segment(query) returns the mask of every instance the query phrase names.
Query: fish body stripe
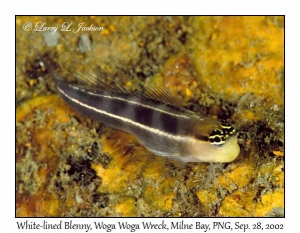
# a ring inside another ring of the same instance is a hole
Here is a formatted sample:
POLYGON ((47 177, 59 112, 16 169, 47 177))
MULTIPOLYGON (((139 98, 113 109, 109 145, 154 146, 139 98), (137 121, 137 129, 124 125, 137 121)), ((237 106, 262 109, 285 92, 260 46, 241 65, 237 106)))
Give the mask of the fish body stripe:
POLYGON ((136 101, 123 98, 115 96, 98 93, 90 91, 86 91, 85 89, 80 88, 76 86, 70 85, 70 87, 76 90, 81 91, 93 96, 103 97, 103 98, 119 100, 125 102, 140 106, 164 113, 170 115, 178 117, 183 118, 189 119, 191 117, 184 114, 180 114, 164 110, 165 109, 158 108, 150 105, 144 104, 139 101, 136 101))
MULTIPOLYGON (((158 112, 152 112, 156 110, 149 108, 145 108, 144 105, 138 105, 136 101, 134 105, 130 104, 133 101, 127 101, 120 97, 117 98, 121 100, 112 99, 109 101, 101 96, 94 96, 92 97, 87 95, 87 92, 79 91, 67 94, 64 90, 57 86, 58 91, 66 101, 76 109, 86 114, 106 124, 112 125, 116 128, 122 129, 126 128, 125 124, 129 124, 132 129, 127 131, 133 131, 132 128, 136 128, 140 130, 144 130, 148 132, 174 140, 181 141, 185 139, 185 137, 180 135, 172 134, 161 129, 161 128, 165 129, 170 128, 165 126, 161 121, 156 121, 158 127, 155 128, 150 125, 146 125, 145 123, 153 123, 149 120, 156 118, 149 114, 151 110, 153 115, 158 114, 158 112), (106 122, 110 118, 112 119, 112 123, 106 122), (143 117, 139 117, 139 113, 143 115, 143 117), (103 116, 107 117, 106 121, 103 116), (119 123, 119 128, 114 125, 118 125, 119 123), (72 93, 75 96, 71 96, 72 93), (148 116, 143 114, 147 114, 148 112, 148 116), (147 117, 147 120, 143 119, 147 117), (130 107, 135 106, 132 108, 130 107)), ((168 117, 168 120, 172 119, 176 125, 176 120, 173 115, 173 119, 168 117)), ((169 121, 165 124, 169 126, 169 121)), ((159 115, 163 114, 160 111, 159 115)))

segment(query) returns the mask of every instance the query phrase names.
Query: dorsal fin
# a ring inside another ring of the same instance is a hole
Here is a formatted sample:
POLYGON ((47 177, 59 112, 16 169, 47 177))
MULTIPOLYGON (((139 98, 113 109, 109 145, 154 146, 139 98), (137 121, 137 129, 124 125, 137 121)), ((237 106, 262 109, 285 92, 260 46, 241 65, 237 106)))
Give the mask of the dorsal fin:
POLYGON ((168 105, 174 106, 183 111, 187 111, 186 110, 185 106, 181 104, 179 100, 175 97, 168 91, 164 89, 158 87, 152 86, 146 86, 145 88, 144 86, 142 93, 146 98, 156 100, 164 103, 168 105))

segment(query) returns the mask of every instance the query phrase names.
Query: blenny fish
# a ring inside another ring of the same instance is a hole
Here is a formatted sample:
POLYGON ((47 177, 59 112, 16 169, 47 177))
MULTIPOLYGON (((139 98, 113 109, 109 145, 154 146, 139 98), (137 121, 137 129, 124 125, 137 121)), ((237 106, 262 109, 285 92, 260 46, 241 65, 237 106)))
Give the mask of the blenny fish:
POLYGON ((86 85, 72 83, 61 77, 47 62, 43 61, 47 69, 53 76, 58 94, 73 108, 81 114, 114 128, 133 134, 141 144, 156 155, 172 157, 183 162, 232 162, 239 154, 240 148, 237 142, 237 131, 230 124, 211 118, 200 115, 185 108, 177 99, 172 97, 168 92, 156 87, 149 87, 142 91, 128 91, 120 85, 111 85, 94 77, 87 77, 83 78, 86 85))

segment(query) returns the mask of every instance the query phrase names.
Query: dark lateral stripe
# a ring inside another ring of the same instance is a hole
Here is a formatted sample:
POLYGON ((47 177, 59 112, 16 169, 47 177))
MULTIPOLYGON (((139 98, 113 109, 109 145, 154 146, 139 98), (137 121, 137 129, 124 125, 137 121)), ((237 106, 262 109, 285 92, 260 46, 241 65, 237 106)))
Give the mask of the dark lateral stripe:
POLYGON ((153 118, 154 110, 140 106, 136 106, 132 105, 133 109, 134 119, 135 121, 141 124, 146 125, 151 127, 152 126, 153 128, 153 118))
POLYGON ((106 94, 92 92, 78 87, 76 86, 70 85, 70 87, 78 91, 80 91, 84 92, 89 95, 101 97, 109 99, 119 100, 123 102, 128 102, 128 103, 140 106, 164 113, 182 118, 189 118, 189 117, 183 114, 178 113, 174 113, 166 111, 157 107, 149 105, 150 104, 144 104, 134 100, 128 99, 123 97, 110 95, 106 94))
POLYGON ((161 128, 162 130, 171 134, 177 134, 179 133, 179 129, 178 125, 179 123, 178 119, 169 115, 160 113, 160 120, 161 128))
POLYGON ((57 89, 61 95, 63 95, 68 101, 72 103, 73 106, 77 105, 80 107, 76 109, 84 109, 89 110, 84 112, 92 111, 94 115, 95 114, 101 114, 107 117, 110 117, 116 120, 118 120, 124 123, 125 124, 126 123, 139 128, 155 134, 158 136, 162 136, 175 140, 181 141, 187 139, 183 136, 180 136, 171 134, 155 128, 142 124, 133 120, 129 118, 127 118, 121 115, 117 115, 107 111, 98 108, 85 102, 83 102, 69 95, 61 89, 58 86, 57 89))
MULTIPOLYGON (((127 118, 132 119, 132 115, 134 115, 127 110, 132 108, 129 103, 120 101, 121 100, 111 99, 104 99, 105 102, 106 100, 109 104, 106 108, 105 110, 114 114, 117 115, 123 116, 127 118)), ((101 106, 98 107, 101 108, 101 106)))

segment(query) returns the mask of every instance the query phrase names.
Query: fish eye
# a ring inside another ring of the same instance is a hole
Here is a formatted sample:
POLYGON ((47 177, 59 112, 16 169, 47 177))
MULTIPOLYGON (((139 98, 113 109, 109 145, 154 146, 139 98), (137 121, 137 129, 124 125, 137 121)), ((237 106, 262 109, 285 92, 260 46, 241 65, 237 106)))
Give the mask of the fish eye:
POLYGON ((223 130, 217 129, 215 130, 214 130, 210 133, 209 140, 210 143, 215 146, 222 146, 224 143, 225 145, 226 137, 227 139, 226 135, 223 130))
POLYGON ((212 131, 211 132, 209 138, 208 138, 210 143, 215 146, 219 146, 217 147, 224 145, 226 141, 226 139, 235 134, 236 134, 236 132, 235 128, 231 126, 231 125, 226 122, 222 122, 221 125, 221 129, 216 129, 212 131))

